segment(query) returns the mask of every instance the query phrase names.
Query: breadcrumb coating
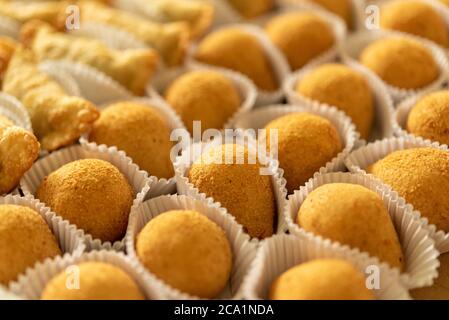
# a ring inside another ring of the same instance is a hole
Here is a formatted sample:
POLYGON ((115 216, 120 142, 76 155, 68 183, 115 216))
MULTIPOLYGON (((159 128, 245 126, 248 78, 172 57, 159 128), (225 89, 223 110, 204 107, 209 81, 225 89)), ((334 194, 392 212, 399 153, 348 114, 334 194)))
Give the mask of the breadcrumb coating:
POLYGON ((44 261, 47 258, 52 258, 62 254, 57 241, 49 227, 41 216, 35 211, 27 207, 15 205, 4 204, 0 206, 0 284, 7 285, 10 281, 14 281, 22 273, 28 268, 33 267, 35 263, 44 261))
POLYGON ((36 196, 50 207, 53 211, 94 237, 104 241, 114 241, 121 240, 124 236, 126 231, 130 209, 134 198, 133 190, 123 174, 114 166, 108 162, 96 159, 84 159, 71 162, 61 167, 46 177, 37 190, 36 196))
POLYGON ((243 225, 246 230, 251 237, 260 238, 266 238, 273 234, 276 211, 274 194, 270 176, 264 175, 260 175, 260 170, 261 166, 259 162, 252 164, 248 163, 249 156, 248 149, 240 145, 225 144, 217 147, 212 148, 206 152, 198 159, 193 163, 188 173, 189 181, 203 193, 217 201, 233 215, 239 223, 243 225), (237 163, 241 155, 244 163, 237 163), (232 164, 228 164, 226 159, 233 159, 232 164))
POLYGON ((308 195, 298 211, 297 223, 305 230, 351 247, 359 249, 363 252, 367 252, 372 256, 378 257, 380 261, 387 262, 390 266, 404 270, 404 258, 398 236, 386 206, 380 196, 374 192, 360 185, 341 183, 332 183, 318 187, 308 195))
POLYGON ((449 231, 449 199, 446 193, 449 188, 449 152, 433 148, 413 148, 404 150, 395 151, 367 168, 368 172, 376 176, 389 185, 403 197, 418 210, 427 218, 431 224, 435 224, 437 228, 447 232, 449 231))
POLYGON ((64 270, 53 277, 46 285, 41 294, 41 300, 144 300, 145 298, 137 284, 130 275, 120 268, 111 264, 102 262, 83 262, 76 265, 79 272, 79 289, 71 289, 67 287, 68 277, 72 275, 64 270))
POLYGON ((224 230, 204 215, 194 211, 182 210, 176 210, 163 213, 152 219, 139 233, 136 240, 136 251, 139 258, 147 269, 170 285, 184 292, 204 298, 214 298, 224 289, 230 276, 232 265, 232 254, 231 247, 224 230))

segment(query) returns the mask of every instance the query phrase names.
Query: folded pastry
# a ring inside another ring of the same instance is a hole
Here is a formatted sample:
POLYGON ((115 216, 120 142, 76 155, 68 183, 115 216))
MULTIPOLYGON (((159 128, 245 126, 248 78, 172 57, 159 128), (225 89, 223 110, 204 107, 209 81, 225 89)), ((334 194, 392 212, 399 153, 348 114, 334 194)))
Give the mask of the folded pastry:
POLYGON ((205 2, 178 0, 119 0, 113 3, 116 8, 128 10, 135 13, 142 13, 147 16, 152 20, 164 23, 175 22, 185 22, 189 24, 191 36, 192 38, 196 38, 204 34, 211 25, 214 17, 214 7, 210 4, 205 2))
POLYGON ((37 19, 56 25, 60 14, 60 12, 64 12, 66 8, 69 3, 66 1, 39 1, 35 2, 27 1, 6 1, 2 0, 4 1, 0 1, 0 16, 5 16, 15 20, 20 23, 24 23, 28 21, 33 19, 37 19))
POLYGON ((16 187, 24 173, 29 169, 37 158, 39 153, 39 143, 34 135, 30 132, 20 127, 16 126, 8 119, 0 115, 0 195, 7 193, 16 187))
MULTIPOLYGON (((98 2, 86 1, 80 1, 76 4, 80 7, 80 15, 81 23, 85 22, 89 22, 107 25, 124 30, 143 42, 156 50, 161 56, 167 66, 175 66, 181 64, 184 59, 190 35, 188 23, 182 22, 177 22, 164 24, 150 21, 137 15, 112 8, 98 2)), ((59 22, 63 23, 67 16, 66 12, 62 10, 59 22)))
MULTIPOLYGON (((17 45, 12 55, 4 74, 2 87, 3 91, 19 99, 29 112, 34 132, 44 149, 51 151, 73 143, 84 133, 89 130, 93 122, 99 117, 99 113, 93 104, 81 98, 68 95, 60 85, 43 72, 39 71, 36 60, 32 52, 17 45)), ((11 52, 11 47, 9 42, 0 40, 0 51, 11 52)))
POLYGON ((74 36, 59 32, 48 24, 36 20, 26 23, 21 30, 21 39, 24 44, 31 49, 38 60, 52 59, 56 60, 65 59, 88 65, 93 67, 101 71, 117 81, 136 95, 143 95, 147 84, 156 70, 158 61, 158 55, 154 50, 149 48, 143 49, 136 49, 120 50, 111 49, 101 42, 93 39, 74 36))

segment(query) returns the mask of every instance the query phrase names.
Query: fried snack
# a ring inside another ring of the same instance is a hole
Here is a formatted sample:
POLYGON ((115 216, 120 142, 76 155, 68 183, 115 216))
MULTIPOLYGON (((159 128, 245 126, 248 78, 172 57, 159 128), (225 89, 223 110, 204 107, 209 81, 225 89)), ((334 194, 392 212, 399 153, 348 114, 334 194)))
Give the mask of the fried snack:
POLYGON ((404 38, 388 38, 378 40, 372 43, 363 50, 360 56, 360 62, 378 75, 382 79, 390 85, 405 89, 418 89, 430 84, 438 78, 439 74, 439 69, 432 55, 426 47, 420 43, 416 41, 404 38))
POLYGON ((293 70, 299 69, 312 60, 332 47, 335 41, 332 30, 328 23, 319 16, 313 13, 307 12, 299 12, 297 13, 291 13, 281 14, 271 19, 266 26, 265 30, 268 36, 271 40, 284 54, 293 70))
POLYGON ((394 1, 387 3, 381 7, 380 22, 382 28, 405 32, 426 38, 444 47, 449 48, 449 34, 448 27, 443 18, 431 5, 420 1, 411 1, 394 1))
POLYGON ((256 1, 252 0, 223 0, 228 1, 231 6, 244 17, 248 19, 255 18, 269 12, 274 8, 275 4, 275 0, 260 0, 256 1))
POLYGON ((408 116, 407 123, 407 131, 415 135, 434 141, 438 141, 439 143, 449 145, 449 91, 445 90, 430 94, 419 100, 411 110, 408 116))
POLYGON ((140 260, 147 269, 173 287, 189 294, 198 296, 202 298, 215 298, 225 287, 230 276, 232 265, 232 256, 231 247, 224 230, 204 215, 194 211, 175 210, 162 213, 154 218, 141 230, 136 239, 136 253, 140 260))
POLYGON ((88 261, 77 264, 79 274, 79 289, 67 288, 67 273, 65 269, 53 277, 46 285, 41 294, 41 300, 144 300, 145 298, 139 287, 132 277, 120 268, 109 263, 88 261))
POLYGON ((26 130, 14 125, 10 120, 0 115, 0 195, 9 192, 16 187, 24 173, 29 169, 30 169, 34 161, 38 158, 39 152, 39 143, 34 135, 26 130))
POLYGON ((87 38, 72 36, 58 32, 49 25, 36 20, 26 23, 21 30, 21 39, 24 44, 32 50, 38 60, 55 59, 53 60, 65 59, 88 65, 97 69, 109 76, 137 95, 144 95, 145 88, 157 68, 158 56, 156 52, 151 49, 139 49, 117 50, 108 47, 100 41, 87 38))
POLYGON ((204 2, 177 0, 153 0, 149 1, 145 0, 131 0, 133 12, 139 13, 141 10, 153 20, 163 23, 178 22, 188 22, 191 38, 198 38, 206 32, 212 24, 214 17, 214 8, 212 4, 204 2))
POLYGON ((35 2, 19 1, 0 1, 0 15, 8 17, 22 24, 28 21, 36 19, 47 22, 54 26, 58 24, 60 13, 65 11, 70 2, 71 1, 39 1, 35 2))
POLYGON ((250 236, 262 239, 273 235, 276 211, 273 187, 269 176, 260 174, 261 165, 258 160, 256 163, 248 163, 249 153, 247 148, 240 145, 225 144, 224 145, 212 148, 206 152, 198 159, 193 163, 188 173, 189 181, 201 192, 219 202, 235 217, 238 222, 242 224, 250 236), (232 159, 232 165, 228 160, 232 159))
POLYGON ((304 0, 306 1, 310 1, 319 5, 343 19, 348 27, 353 27, 353 12, 352 7, 351 0, 304 0))
MULTIPOLYGON (((9 63, 3 78, 3 91, 19 99, 27 109, 33 126, 33 130, 43 149, 50 151, 72 144, 85 132, 89 130, 93 122, 98 118, 99 114, 94 105, 87 101, 81 98, 67 95, 62 87, 47 75, 39 70, 37 66, 37 62, 31 51, 18 46, 13 55, 9 63)), ((0 39, 0 52, 9 51, 9 45, 3 43, 0 39)), ((0 54, 1 57, 6 54, 0 54)))
POLYGON ((364 274, 359 271, 351 264, 343 260, 333 259, 316 259, 298 265, 286 271, 282 274, 273 282, 269 295, 269 299, 274 300, 370 300, 374 299, 373 293, 366 287, 364 274))
POLYGON ((301 94, 309 98, 338 108, 346 113, 352 120, 361 134, 362 138, 366 139, 369 138, 374 121, 374 96, 370 87, 367 81, 363 75, 344 65, 338 64, 324 64, 314 69, 306 75, 297 85, 296 91, 301 94))
MULTIPOLYGON (((286 115, 272 121, 265 126, 269 138, 275 129, 278 135, 278 157, 281 168, 284 170, 284 175, 287 181, 287 188, 290 195, 301 186, 317 172, 320 168, 324 166, 342 151, 342 143, 337 130, 330 121, 325 118, 311 114, 305 113, 295 113, 286 115)), ((271 146, 271 139, 267 139, 267 147, 269 152, 271 146)))
POLYGON ((241 99, 238 91, 231 80, 218 72, 210 71, 191 71, 174 80, 165 93, 165 99, 180 116, 189 131, 193 134, 193 121, 201 121, 201 127, 202 131, 213 128, 218 129, 222 129, 229 118, 237 111, 241 104, 241 99))
POLYGON ((449 300, 449 253, 445 253, 440 255, 438 259, 440 263, 440 266, 438 270, 438 276, 434 281, 433 285, 426 287, 411 290, 410 293, 413 298, 417 300, 449 300))
POLYGON ((115 146, 119 149, 125 151, 128 156, 142 169, 159 178, 164 178, 168 179, 174 176, 174 172, 173 165, 170 159, 170 154, 173 144, 170 140, 170 128, 167 121, 161 113, 148 106, 132 102, 124 102, 111 105, 102 110, 100 117, 94 124, 89 139, 99 144, 105 144, 109 146, 115 146))
POLYGON ((121 240, 125 234, 130 210, 134 196, 132 188, 122 173, 114 166, 108 162, 96 159, 84 159, 71 162, 61 167, 47 176, 38 188, 35 196, 45 203, 55 212, 92 236, 103 241, 114 241, 121 240))
POLYGON ((392 187, 401 196, 416 209, 420 211, 422 215, 428 219, 430 224, 435 224, 437 228, 449 233, 449 199, 447 196, 447 190, 449 190, 449 152, 433 148, 411 148, 413 149, 400 150, 394 152, 367 168, 367 171, 379 178, 392 187))
POLYGON ((209 64, 234 70, 247 76, 261 89, 267 91, 273 91, 278 88, 278 84, 270 62, 257 38, 246 32, 234 27, 227 27, 208 34, 200 43, 195 55, 197 60, 209 64))
POLYGON ((348 246, 367 252, 372 256, 378 257, 380 261, 387 262, 390 266, 404 270, 404 258, 398 236, 388 211, 379 195, 372 191, 360 185, 341 183, 332 183, 320 186, 310 193, 300 207, 297 218, 297 223, 305 230, 348 246))
MULTIPOLYGON (((112 8, 98 2, 84 1, 80 1, 76 4, 80 7, 81 23, 90 22, 107 25, 126 31, 156 50, 160 55, 167 66, 175 66, 183 63, 190 36, 188 23, 178 22, 162 24, 154 22, 131 13, 112 8)), ((60 24, 64 23, 67 15, 63 10, 60 15, 60 24)))
POLYGON ((445 5, 449 6, 449 0, 441 0, 439 1, 445 5))
POLYGON ((49 227, 41 216, 35 211, 27 207, 15 205, 8 205, 4 204, 0 206, 0 284, 6 285, 11 281, 16 280, 19 274, 23 273, 28 267, 33 267, 35 263, 41 262, 47 258, 52 258, 62 254, 56 239, 49 227))

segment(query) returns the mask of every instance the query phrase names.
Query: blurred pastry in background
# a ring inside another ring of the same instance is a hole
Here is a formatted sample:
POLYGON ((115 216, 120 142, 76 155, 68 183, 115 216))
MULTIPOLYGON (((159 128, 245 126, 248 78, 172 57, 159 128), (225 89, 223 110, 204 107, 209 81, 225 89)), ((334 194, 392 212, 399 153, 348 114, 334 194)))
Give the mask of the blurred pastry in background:
POLYGON ((258 1, 250 0, 223 0, 228 2, 239 14, 248 19, 255 18, 267 13, 272 10, 275 6, 275 0, 256 0, 258 1))

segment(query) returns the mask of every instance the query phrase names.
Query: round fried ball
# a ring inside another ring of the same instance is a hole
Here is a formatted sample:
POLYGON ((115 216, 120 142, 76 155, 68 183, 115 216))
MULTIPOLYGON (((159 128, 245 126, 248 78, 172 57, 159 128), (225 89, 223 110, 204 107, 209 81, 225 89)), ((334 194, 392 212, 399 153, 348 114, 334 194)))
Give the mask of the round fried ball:
POLYGON ((230 244, 224 231, 216 224, 205 216, 195 211, 174 210, 163 213, 151 220, 139 233, 136 240, 136 251, 139 258, 148 270, 172 286, 186 293, 204 298, 214 298, 224 289, 228 281, 232 266, 232 254, 230 244))
POLYGON ((238 90, 228 78, 218 72, 210 71, 193 71, 185 74, 175 80, 165 92, 165 99, 174 109, 180 116, 189 131, 193 134, 193 121, 201 121, 201 127, 203 131, 211 128, 222 129, 230 117, 237 111, 241 104, 241 99, 238 90))
POLYGON ((258 1, 250 0, 226 0, 231 4, 233 8, 239 12, 242 16, 248 19, 255 18, 269 12, 270 10, 274 8, 275 2, 274 0, 256 0, 258 1))
POLYGON ((426 287, 411 290, 410 293, 413 298, 419 300, 449 300, 449 253, 446 253, 439 256, 438 261, 439 259, 440 265, 438 271, 438 276, 435 280, 433 285, 426 287))
POLYGON ((247 76, 261 89, 267 91, 273 91, 277 89, 278 85, 270 62, 264 51, 264 49, 256 37, 246 32, 234 27, 227 27, 211 33, 202 40, 199 45, 196 54, 196 59, 204 63, 226 68, 239 72, 247 76))
POLYGON ((409 33, 429 39, 444 47, 449 47, 449 35, 448 28, 440 14, 430 5, 421 1, 394 1, 385 4, 381 9, 380 22, 382 28, 409 33))
POLYGON ((106 241, 114 241, 122 239, 126 231, 130 209, 134 198, 133 190, 123 174, 114 166, 108 162, 96 159, 84 159, 71 162, 61 167, 46 177, 38 189, 36 194, 38 198, 49 206, 53 211, 94 237, 106 241))
POLYGON ((120 268, 111 264, 102 262, 83 262, 75 265, 78 269, 71 274, 68 269, 63 271, 52 278, 46 285, 41 295, 41 300, 143 300, 144 296, 133 278, 120 268), (71 276, 79 276, 79 288, 75 289, 67 286, 71 276))
POLYGON ((309 98, 338 108, 346 113, 352 120, 363 138, 367 139, 370 135, 374 120, 374 97, 371 89, 366 79, 359 73, 344 65, 338 64, 325 64, 314 69, 303 78, 297 85, 296 91, 301 94, 309 98))
POLYGON ((361 63, 373 71, 382 79, 387 83, 393 86, 405 89, 418 89, 430 84, 438 78, 439 74, 439 69, 429 50, 425 46, 418 42, 413 40, 402 38, 388 38, 375 41, 365 48, 360 55, 360 59, 361 63))
POLYGON ((351 0, 304 0, 307 2, 312 2, 317 4, 336 15, 343 19, 348 27, 352 27, 353 21, 353 16, 352 18, 353 13, 351 0))
POLYGON ((296 13, 288 13, 279 15, 270 20, 266 27, 266 33, 271 40, 284 54, 293 70, 299 69, 312 60, 332 47, 334 43, 334 36, 331 28, 326 21, 316 14, 308 12, 300 12, 296 13))
POLYGON ((94 124, 89 139, 99 144, 105 144, 109 146, 115 146, 119 149, 125 151, 140 168, 159 178, 170 178, 174 176, 174 171, 170 156, 171 149, 173 145, 170 139, 171 130, 167 121, 161 113, 153 108, 145 105, 133 102, 124 102, 114 104, 102 110, 100 117, 94 124))
POLYGON ((274 194, 270 176, 261 174, 262 166, 258 160, 253 162, 246 147, 240 145, 227 144, 209 149, 193 163, 188 173, 189 181, 201 192, 221 203, 236 219, 246 230, 251 237, 261 238, 270 237, 273 233, 276 210, 274 194))
POLYGON ((449 197, 447 197, 447 190, 449 190, 449 152, 433 148, 413 148, 393 152, 369 167, 366 170, 379 178, 389 185, 403 197, 418 210, 427 218, 431 224, 435 224, 437 228, 447 232, 449 231, 449 197))
POLYGON ((23 273, 27 268, 32 267, 38 262, 41 262, 47 258, 52 258, 62 254, 56 239, 49 227, 44 220, 36 211, 24 206, 4 204, 0 206, 0 284, 6 285, 11 281, 16 280, 19 274, 23 273))
POLYGON ((277 278, 272 285, 269 296, 270 300, 369 300, 374 299, 373 293, 367 288, 364 275, 351 264, 345 261, 336 259, 318 259, 300 264, 286 271, 277 278))
POLYGON ((449 144, 449 91, 441 91, 429 95, 419 100, 409 113, 407 121, 407 131, 413 134, 433 141, 437 141, 442 144, 449 144))
MULTIPOLYGON (((296 190, 312 177, 314 173, 324 166, 342 151, 342 144, 338 132, 331 122, 325 118, 316 115, 305 113, 295 113, 283 116, 270 122, 265 128, 269 138, 277 129, 278 141, 278 158, 280 165, 284 171, 284 175, 287 181, 287 188, 289 193, 293 193, 296 190)), ((271 147, 271 139, 267 138, 268 151, 271 147)))
POLYGON ((404 259, 399 240, 389 213, 382 200, 378 194, 360 185, 341 183, 333 183, 320 186, 310 193, 300 207, 297 218, 297 223, 305 230, 351 247, 359 249, 379 258, 382 262, 387 262, 390 266, 403 269, 404 259))

